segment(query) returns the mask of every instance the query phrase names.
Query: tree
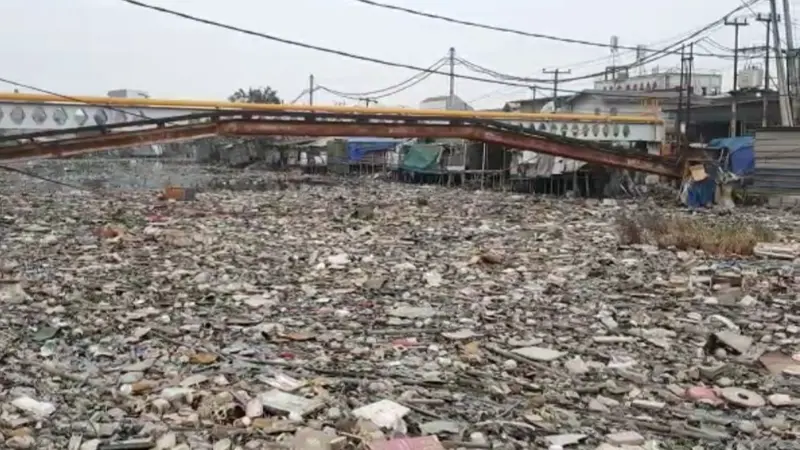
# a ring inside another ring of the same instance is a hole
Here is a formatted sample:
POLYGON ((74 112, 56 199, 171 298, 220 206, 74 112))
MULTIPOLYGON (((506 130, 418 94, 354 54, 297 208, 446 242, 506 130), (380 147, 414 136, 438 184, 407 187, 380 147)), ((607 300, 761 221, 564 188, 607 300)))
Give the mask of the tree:
POLYGON ((261 88, 255 88, 251 87, 246 90, 244 89, 239 89, 227 98, 231 102, 257 103, 270 104, 280 104, 284 102, 277 96, 277 92, 268 86, 261 88))

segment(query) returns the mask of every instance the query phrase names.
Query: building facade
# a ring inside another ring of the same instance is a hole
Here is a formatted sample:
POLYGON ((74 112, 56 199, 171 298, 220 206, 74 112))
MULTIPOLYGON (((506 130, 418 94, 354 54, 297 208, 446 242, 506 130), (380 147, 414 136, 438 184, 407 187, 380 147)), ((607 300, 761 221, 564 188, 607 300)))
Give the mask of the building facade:
MULTIPOLYGON (((595 80, 593 89, 603 91, 637 91, 641 92, 664 91, 677 91, 681 82, 680 70, 672 69, 662 72, 655 68, 651 73, 647 74, 630 76, 625 72, 618 72, 614 74, 608 74, 602 78, 595 80)), ((692 73, 691 90, 695 95, 707 96, 722 95, 722 74, 710 72, 692 73)), ((686 79, 683 85, 687 85, 686 79)))
POLYGON ((445 95, 443 96, 430 97, 423 100, 419 105, 419 109, 430 110, 452 110, 461 111, 474 110, 466 101, 455 95, 452 98, 452 102, 449 96, 445 95))

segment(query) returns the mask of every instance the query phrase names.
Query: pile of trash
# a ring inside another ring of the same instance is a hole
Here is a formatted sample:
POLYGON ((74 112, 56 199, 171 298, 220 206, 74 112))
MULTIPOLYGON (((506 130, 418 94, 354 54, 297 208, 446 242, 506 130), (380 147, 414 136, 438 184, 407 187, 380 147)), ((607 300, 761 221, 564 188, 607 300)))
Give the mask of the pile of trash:
POLYGON ((192 196, 159 196, 153 190, 85 192, 5 176, 0 192, 0 351, 0 437, 9 449, 294 449, 589 448, 593 449, 720 448, 742 442, 753 448, 777 448, 797 442, 800 363, 800 316, 797 312, 798 256, 792 241, 797 218, 763 210, 739 210, 739 219, 771 224, 781 237, 749 259, 712 257, 699 251, 620 244, 614 220, 622 210, 635 215, 637 204, 569 200, 366 181, 344 186, 302 185, 290 190, 192 192, 192 196))

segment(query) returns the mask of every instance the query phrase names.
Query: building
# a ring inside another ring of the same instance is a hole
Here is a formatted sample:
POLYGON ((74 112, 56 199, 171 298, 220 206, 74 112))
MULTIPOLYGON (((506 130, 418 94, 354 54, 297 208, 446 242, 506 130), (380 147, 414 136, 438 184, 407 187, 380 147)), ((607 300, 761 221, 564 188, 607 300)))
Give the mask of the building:
MULTIPOLYGON (((504 106, 498 110, 508 112, 531 113, 537 113, 542 112, 542 109, 547 105, 553 102, 554 98, 552 96, 542 97, 523 99, 506 102, 504 106)), ((572 94, 560 95, 557 98, 561 105, 564 101, 572 96, 572 94)))
MULTIPOLYGON (((721 96, 721 97, 693 99, 689 122, 686 126, 686 136, 690 142, 706 143, 715 138, 728 137, 730 133, 730 123, 732 115, 732 96, 721 96)), ((737 119, 737 135, 741 136, 751 134, 765 124, 770 127, 781 125, 778 93, 773 91, 767 92, 767 99, 766 118, 764 114, 764 94, 759 90, 740 90, 737 101, 738 106, 737 119)), ((677 103, 673 103, 662 106, 662 113, 665 120, 668 124, 673 123, 680 114, 685 124, 687 119, 685 110, 679 112, 677 103)))
POLYGON ((454 95, 451 103, 449 95, 430 97, 422 100, 419 107, 420 109, 435 110, 446 110, 469 111, 474 109, 465 101, 459 97, 454 95))
MULTIPOLYGON (((600 91, 637 91, 642 92, 665 91, 677 91, 681 82, 681 76, 679 68, 672 68, 662 71, 656 67, 648 74, 630 75, 628 69, 616 70, 608 70, 604 76, 594 81, 594 89, 600 91)), ((698 71, 692 73, 691 88, 695 95, 706 96, 722 95, 722 74, 712 71, 698 71)), ((688 84, 684 79, 684 85, 688 84)))
POLYGON ((108 91, 107 96, 114 98, 150 98, 149 94, 145 91, 129 89, 118 89, 114 90, 108 91))

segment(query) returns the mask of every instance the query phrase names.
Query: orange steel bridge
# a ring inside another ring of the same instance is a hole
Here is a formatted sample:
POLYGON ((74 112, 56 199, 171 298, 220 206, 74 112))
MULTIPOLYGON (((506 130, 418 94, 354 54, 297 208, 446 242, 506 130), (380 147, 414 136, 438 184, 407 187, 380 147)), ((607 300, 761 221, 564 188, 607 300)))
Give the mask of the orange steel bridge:
POLYGON ((406 138, 457 138, 501 145, 507 148, 532 151, 611 167, 628 169, 671 177, 680 177, 683 173, 681 161, 675 157, 666 157, 616 149, 596 142, 553 134, 530 127, 513 125, 465 111, 455 114, 449 111, 386 110, 361 108, 343 108, 341 112, 334 108, 305 107, 272 105, 268 108, 254 108, 250 105, 242 105, 242 109, 233 109, 188 113, 184 115, 99 125, 28 132, 0 137, 0 160, 23 160, 35 158, 64 157, 118 148, 187 140, 215 136, 261 137, 270 136, 360 136, 406 138))

